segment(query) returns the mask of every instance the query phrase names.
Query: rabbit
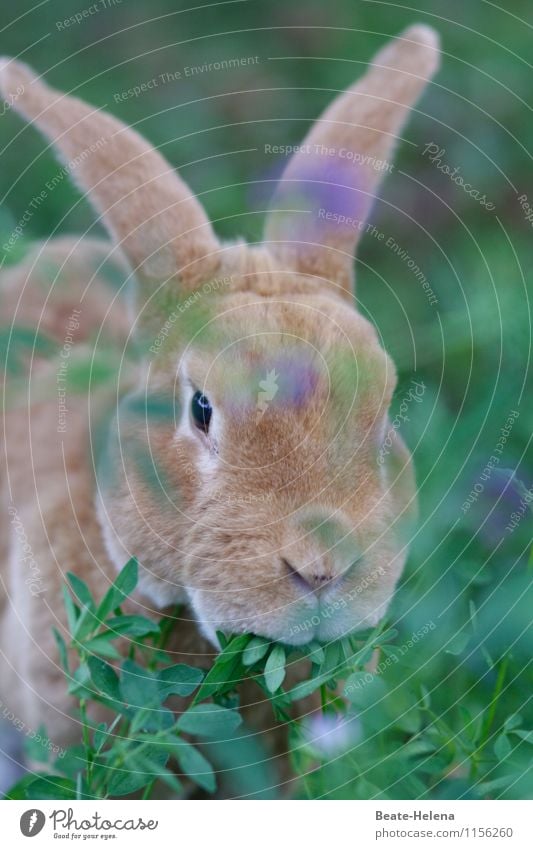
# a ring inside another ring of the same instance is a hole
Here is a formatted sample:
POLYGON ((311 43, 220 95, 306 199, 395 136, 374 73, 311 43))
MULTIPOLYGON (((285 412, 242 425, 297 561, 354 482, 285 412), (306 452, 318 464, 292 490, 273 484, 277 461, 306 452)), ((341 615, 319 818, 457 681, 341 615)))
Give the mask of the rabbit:
MULTIPOLYGON (((4 514, 13 509, 21 526, 7 521, 10 543, 2 567, 1 597, 2 696, 30 727, 44 720, 58 742, 65 740, 71 704, 62 684, 51 629, 64 624, 59 592, 66 570, 78 573, 99 596, 130 557, 137 557, 140 573, 136 605, 154 612, 182 602, 189 612, 176 625, 176 651, 186 659, 219 649, 218 635, 248 632, 295 646, 332 641, 378 623, 386 612, 403 569, 416 516, 416 486, 411 455, 396 429, 383 462, 378 462, 379 449, 389 431, 388 412, 396 382, 395 369, 372 324, 357 311, 354 296, 354 252, 409 112, 439 65, 439 36, 426 25, 413 25, 379 51, 363 78, 331 103, 288 162, 272 196, 262 243, 220 242, 200 202, 161 155, 135 131, 107 113, 49 87, 30 68, 13 58, 0 59, 0 91, 18 113, 43 133, 97 213, 112 239, 85 253, 108 256, 122 270, 127 296, 109 296, 101 310, 88 310, 87 340, 107 323, 120 365, 121 349, 134 345, 139 366, 117 398, 71 397, 65 431, 57 434, 57 399, 38 396, 7 411, 4 438, 4 514), (97 469, 90 452, 92 416, 97 405, 114 408, 107 443, 97 469), (27 592, 23 539, 39 569, 42 593, 27 592)), ((60 263, 83 255, 84 239, 62 238, 60 263)), ((66 287, 73 303, 94 279, 94 267, 66 287)), ((25 292, 28 268, 10 270, 25 292)), ((54 304, 48 322, 61 338, 62 320, 53 321, 54 304)))

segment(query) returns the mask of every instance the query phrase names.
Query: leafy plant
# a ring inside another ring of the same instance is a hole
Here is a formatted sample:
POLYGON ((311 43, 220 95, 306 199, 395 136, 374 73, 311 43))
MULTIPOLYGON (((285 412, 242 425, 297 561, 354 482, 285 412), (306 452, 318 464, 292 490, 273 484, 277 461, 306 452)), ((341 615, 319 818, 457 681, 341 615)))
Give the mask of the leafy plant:
MULTIPOLYGON (((270 642, 262 637, 246 634, 229 637, 218 633, 221 649, 209 671, 185 664, 171 664, 165 645, 174 617, 164 617, 157 621, 123 612, 122 605, 138 584, 137 562, 130 560, 99 603, 81 578, 69 573, 64 598, 70 635, 68 641, 56 630, 55 635, 69 692, 77 699, 82 741, 51 762, 35 747, 29 754, 44 761, 42 773, 26 775, 7 795, 12 799, 73 799, 121 797, 136 793, 147 799, 160 781, 175 795, 184 795, 184 777, 206 793, 215 793, 218 787, 216 769, 197 742, 236 743, 242 722, 238 691, 243 680, 252 680, 265 699, 269 699, 275 720, 287 724, 298 796, 307 797, 395 798, 442 797, 451 781, 460 781, 476 799, 496 792, 513 782, 514 772, 493 776, 502 761, 512 762, 516 749, 533 744, 533 733, 523 727, 523 718, 515 713, 496 725, 498 700, 504 688, 509 659, 496 664, 487 652, 486 661, 497 671, 492 700, 477 716, 461 704, 450 721, 434 710, 430 691, 422 686, 406 705, 404 692, 395 686, 389 672, 403 669, 402 651, 392 644, 399 632, 384 625, 324 646, 314 642, 301 649, 270 642), (299 719, 292 717, 295 704, 319 692, 321 709, 299 719), (299 683, 285 687, 289 665, 306 661, 308 675, 299 683), (90 708, 96 704, 108 708, 113 718, 107 723, 93 723, 90 708), (174 695, 189 700, 185 710, 175 715, 167 700, 174 695), (129 655, 123 658, 116 644, 123 637, 129 638, 129 655)), ((450 643, 449 652, 455 658, 467 652, 470 636, 466 631, 450 643)), ((471 615, 471 634, 475 631, 477 621, 474 609, 471 615)))

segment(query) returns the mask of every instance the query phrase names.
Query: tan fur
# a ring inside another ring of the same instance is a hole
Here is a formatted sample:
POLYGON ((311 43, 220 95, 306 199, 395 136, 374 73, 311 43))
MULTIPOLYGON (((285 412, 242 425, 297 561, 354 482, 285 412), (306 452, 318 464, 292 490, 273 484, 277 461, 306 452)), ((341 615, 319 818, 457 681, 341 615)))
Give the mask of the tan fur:
MULTIPOLYGON (((381 348, 374 328, 347 302, 356 237, 353 228, 322 226, 314 214, 309 240, 301 237, 302 216, 296 211, 296 235, 292 240, 283 191, 287 183, 309 181, 308 164, 297 156, 288 166, 274 201, 264 245, 219 244, 198 201, 155 150, 116 119, 47 87, 31 70, 12 59, 0 61, 0 90, 5 97, 24 85, 13 106, 48 137, 77 180, 94 205, 137 278, 135 311, 127 318, 124 303, 106 288, 101 269, 110 247, 65 239, 37 249, 23 264, 2 276, 3 319, 43 329, 61 343, 66 314, 85 295, 79 345, 90 346, 101 327, 118 362, 132 327, 144 359, 134 393, 116 404, 117 385, 89 396, 70 396, 66 432, 57 433, 57 400, 41 390, 52 385, 57 362, 31 363, 30 395, 16 396, 5 418, 3 498, 16 512, 39 569, 43 592, 34 595, 28 589, 27 568, 11 521, 11 548, 1 573, 2 696, 32 728, 44 719, 57 742, 68 738, 70 703, 60 679, 50 626, 64 622, 59 590, 67 569, 79 573, 100 596, 126 560, 135 554, 141 566, 140 592, 134 605, 152 615, 173 602, 186 602, 189 613, 176 625, 175 644, 182 660, 195 653, 209 662, 216 630, 256 633, 295 644, 331 640, 379 621, 387 607, 404 564, 415 497, 411 458, 397 433, 386 464, 377 463, 396 377, 393 364, 381 348), (101 474, 94 469, 91 447, 92 424, 110 413, 115 413, 101 474), (214 412, 207 437, 192 424, 189 409, 194 388, 209 396, 214 412), (38 292, 43 256, 66 268, 61 286, 38 292), (149 406, 168 402, 169 412, 146 417, 142 411, 145 397, 149 406), (261 385, 271 374, 277 387, 261 407, 261 385)), ((389 157, 407 113, 438 64, 438 46, 434 31, 417 25, 387 46, 357 86, 338 98, 307 137, 310 141, 382 159, 389 157)), ((355 212, 366 215, 378 182, 377 172, 364 166, 357 170, 355 212)), ((126 282, 129 273, 113 254, 126 282)))

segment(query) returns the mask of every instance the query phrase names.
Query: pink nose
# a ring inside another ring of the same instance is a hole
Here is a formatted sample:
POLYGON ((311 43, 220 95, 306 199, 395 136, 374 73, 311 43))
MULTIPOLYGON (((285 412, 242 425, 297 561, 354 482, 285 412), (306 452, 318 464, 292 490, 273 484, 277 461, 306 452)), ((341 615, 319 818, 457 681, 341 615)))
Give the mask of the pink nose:
POLYGON ((336 582, 339 576, 328 574, 323 571, 311 569, 306 570, 305 573, 298 571, 286 558, 281 558, 283 563, 287 570, 292 580, 300 584, 300 586, 317 593, 324 588, 331 585, 336 582))

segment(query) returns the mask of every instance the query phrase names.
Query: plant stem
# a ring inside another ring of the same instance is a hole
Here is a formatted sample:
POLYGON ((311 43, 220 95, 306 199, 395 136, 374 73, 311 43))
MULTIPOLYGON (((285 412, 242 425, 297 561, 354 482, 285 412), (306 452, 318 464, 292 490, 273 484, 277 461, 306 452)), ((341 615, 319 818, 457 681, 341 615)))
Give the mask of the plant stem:
POLYGON ((325 715, 328 710, 328 702, 327 689, 326 684, 322 684, 320 687, 321 702, 321 706, 322 714, 325 715))
POLYGON ((142 799, 143 800, 148 800, 155 784, 155 779, 153 779, 146 787, 143 794, 142 799))
POLYGON ((509 662, 509 657, 507 654, 499 666, 496 681, 492 698, 488 708, 487 717, 480 735, 480 742, 478 746, 471 755, 471 776, 473 779, 477 775, 480 757, 488 742, 491 728, 494 721, 497 708, 498 699, 502 690, 509 662))
POLYGON ((80 713, 82 724, 82 739, 85 750, 87 763, 87 782, 88 788, 90 791, 92 778, 93 762, 93 752, 90 737, 88 720, 87 715, 87 704, 85 698, 80 698, 80 713))
POLYGON ((482 738, 482 746, 484 746, 487 741, 488 736, 494 720, 497 708, 497 702, 502 690, 509 662, 509 657, 507 654, 499 666, 497 678, 495 685, 493 696, 490 703, 486 722, 481 736, 482 738))

